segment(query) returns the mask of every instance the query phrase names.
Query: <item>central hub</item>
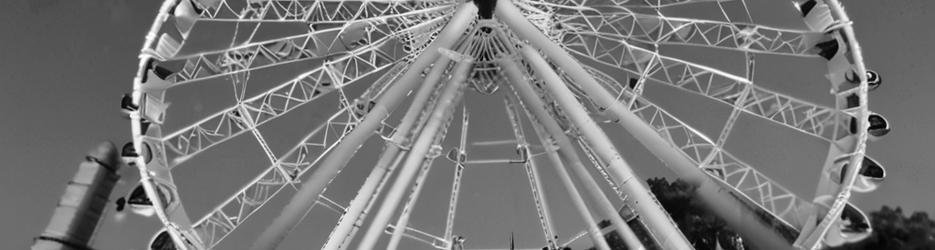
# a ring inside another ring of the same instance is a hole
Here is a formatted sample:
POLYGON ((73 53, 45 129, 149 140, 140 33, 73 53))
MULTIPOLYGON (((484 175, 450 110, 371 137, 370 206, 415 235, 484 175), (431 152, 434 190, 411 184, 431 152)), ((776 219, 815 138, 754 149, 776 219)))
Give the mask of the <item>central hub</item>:
POLYGON ((482 19, 491 19, 497 2, 497 0, 473 0, 475 4, 478 8, 478 16, 482 19))

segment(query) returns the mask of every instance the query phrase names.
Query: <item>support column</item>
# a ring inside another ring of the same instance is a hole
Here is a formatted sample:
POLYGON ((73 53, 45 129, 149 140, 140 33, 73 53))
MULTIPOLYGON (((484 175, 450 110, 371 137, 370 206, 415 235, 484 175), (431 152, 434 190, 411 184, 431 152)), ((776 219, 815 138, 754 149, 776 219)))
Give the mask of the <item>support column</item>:
POLYGON ((383 232, 403 195, 408 188, 425 157, 435 137, 441 128, 443 123, 451 116, 451 107, 460 100, 465 80, 473 64, 471 61, 458 63, 452 77, 438 99, 437 104, 425 126, 412 147, 410 152, 390 190, 387 195, 358 247, 361 250, 367 250, 374 249, 379 237, 383 232))
MULTIPOLYGON (((537 77, 543 80, 548 91, 561 107, 564 112, 576 127, 583 138, 607 164, 609 172, 620 189, 624 190, 633 200, 632 204, 665 249, 692 249, 691 245, 683 235, 653 195, 635 175, 629 165, 618 152, 616 148, 603 131, 591 118, 588 113, 549 65, 536 50, 529 46, 525 46, 521 50, 524 57, 534 70, 537 77)), ((536 28, 524 20, 513 19, 508 22, 514 30, 526 28, 536 31, 536 28), (517 21, 522 21, 530 27, 513 27, 517 21)), ((507 8, 511 8, 518 13, 513 5, 506 3, 507 8)), ((503 10, 504 6, 497 6, 498 13, 503 10)), ((532 38, 545 39, 545 36, 532 38)), ((556 61, 565 59, 555 57, 556 61)), ((571 63, 577 63, 572 59, 571 63)), ((519 33, 530 33, 527 31, 519 33)))
POLYGON ((344 215, 340 219, 338 224, 331 234, 324 248, 326 250, 337 250, 349 239, 353 239, 352 232, 354 228, 360 226, 374 201, 373 197, 377 192, 378 187, 392 172, 403 158, 404 154, 400 147, 407 143, 411 140, 409 135, 420 113, 425 109, 425 105, 433 93, 450 61, 448 57, 440 56, 435 62, 413 99, 412 103, 402 119, 391 140, 386 143, 384 150, 376 165, 367 178, 355 197, 347 208, 344 215))
MULTIPOLYGON (((610 200, 604 195, 599 186, 588 172, 580 158, 574 150, 574 146, 559 125, 550 115, 545 108, 546 106, 525 79, 525 75, 513 61, 503 61, 500 65, 506 73, 516 94, 520 96, 531 120, 535 120, 534 126, 541 143, 546 147, 548 156, 553 161, 553 165, 559 166, 562 162, 562 158, 569 165, 584 188, 585 192, 595 204, 601 215, 607 218, 617 227, 616 231, 627 245, 628 249, 645 249, 639 239, 617 212, 610 200)), ((569 193, 578 194, 574 187, 572 182, 565 168, 558 168, 557 171, 564 181, 568 178, 566 186, 571 185, 569 193)), ((587 222, 596 225, 594 221, 587 222)))
POLYGON ((389 115, 390 111, 395 109, 410 90, 414 88, 422 70, 427 67, 439 56, 438 48, 450 48, 462 35, 475 16, 476 8, 472 3, 465 3, 460 5, 448 24, 437 37, 409 67, 401 77, 380 96, 373 108, 360 122, 330 153, 303 184, 301 189, 294 195, 283 211, 259 237, 250 249, 261 250, 275 249, 281 240, 300 222, 303 215, 312 207, 327 185, 343 168, 361 145, 379 128, 383 120, 389 115))

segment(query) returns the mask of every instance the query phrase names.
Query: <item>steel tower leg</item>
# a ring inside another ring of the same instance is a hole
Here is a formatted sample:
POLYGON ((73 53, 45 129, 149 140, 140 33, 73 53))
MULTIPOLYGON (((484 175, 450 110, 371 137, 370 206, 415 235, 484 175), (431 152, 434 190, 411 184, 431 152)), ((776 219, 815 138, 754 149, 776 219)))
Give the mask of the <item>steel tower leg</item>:
MULTIPOLYGON (((671 146, 648 125, 644 123, 613 96, 599 85, 571 56, 562 51, 560 47, 549 40, 532 25, 524 20, 519 20, 511 15, 519 15, 518 10, 512 4, 504 3, 497 6, 498 14, 504 17, 513 17, 508 23, 519 36, 527 40, 540 49, 581 87, 591 100, 602 107, 606 107, 608 113, 618 118, 620 124, 658 158, 663 161, 682 178, 698 187, 696 191, 699 197, 715 213, 726 220, 731 226, 760 247, 766 249, 784 249, 792 247, 789 243, 768 225, 764 224, 754 210, 741 203, 737 198, 731 196, 729 191, 722 187, 712 179, 707 177, 697 165, 691 163, 678 149, 671 146)), ((650 227, 663 222, 661 217, 656 219, 660 221, 650 221, 650 227)), ((665 232, 666 237, 675 237, 674 232, 665 232)), ((663 244, 669 243, 670 239, 663 238, 663 244)))
POLYGON ((409 143, 410 137, 409 135, 418 116, 422 111, 435 89, 450 61, 448 57, 440 56, 433 65, 431 70, 422 83, 413 99, 412 103, 405 114, 390 141, 386 143, 385 148, 375 167, 366 179, 355 197, 347 208, 344 215, 340 219, 338 224, 332 233, 323 249, 330 250, 337 250, 346 240, 354 238, 350 235, 355 227, 359 227, 371 205, 378 186, 395 167, 403 158, 401 147, 409 143))
MULTIPOLYGON (((583 138, 609 166, 609 171, 617 185, 633 199, 632 205, 646 222, 665 249, 692 249, 691 245, 678 229, 674 223, 652 194, 636 176, 629 165, 618 152, 616 148, 604 132, 591 118, 572 93, 537 51, 530 46, 525 46, 521 50, 524 57, 534 70, 537 77, 543 80, 548 90, 578 129, 578 131, 583 138)), ((532 37, 527 34, 534 32, 541 35, 528 21, 519 19, 514 16, 505 21, 522 37, 529 39, 542 39, 550 44, 544 36, 532 37), (522 31, 517 31, 521 29, 529 29, 522 31), (515 25, 521 23, 526 25, 515 25)), ((497 10, 501 17, 519 13, 511 3, 498 4, 497 10)), ((557 57, 553 57, 555 61, 572 60, 564 62, 575 64, 575 60, 557 57)), ((552 51, 549 55, 563 53, 560 51, 552 51)))
MULTIPOLYGON (((387 225, 414 176, 419 169, 435 137, 439 132, 442 126, 451 115, 451 107, 460 100, 466 76, 473 65, 472 61, 458 63, 452 77, 438 99, 437 105, 431 114, 427 123, 414 143, 408 156, 391 188, 363 238, 357 249, 364 250, 374 249, 377 241, 387 225)), ((405 230, 403 227, 396 230, 405 230)))
POLYGON ((301 217, 312 207, 327 185, 344 167, 356 151, 378 128, 391 111, 395 109, 410 90, 414 88, 423 69, 429 66, 439 56, 438 48, 448 48, 454 44, 474 18, 477 8, 473 3, 464 3, 459 6, 457 11, 448 24, 437 37, 409 67, 406 71, 385 93, 381 95, 372 109, 362 120, 333 150, 303 184, 301 189, 297 192, 283 210, 282 214, 274 220, 270 226, 262 233, 251 248, 255 250, 263 250, 274 249, 285 236, 289 232, 301 221, 301 217))
MULTIPOLYGON (((556 121, 552 119, 545 107, 547 107, 525 80, 525 76, 514 62, 501 62, 501 66, 508 76, 516 94, 520 96, 531 119, 535 120, 533 124, 541 143, 546 147, 548 156, 553 161, 553 165, 559 166, 562 162, 562 157, 582 184, 586 193, 596 205, 601 215, 609 219, 617 228, 617 232, 627 245, 628 249, 645 249, 639 239, 617 212, 610 200, 602 193, 599 186, 587 171, 574 149, 575 147, 556 121)), ((572 185, 568 193, 578 194, 573 185, 572 181, 563 167, 556 169, 566 186, 572 185)), ((594 221, 587 221, 595 225, 594 221)))

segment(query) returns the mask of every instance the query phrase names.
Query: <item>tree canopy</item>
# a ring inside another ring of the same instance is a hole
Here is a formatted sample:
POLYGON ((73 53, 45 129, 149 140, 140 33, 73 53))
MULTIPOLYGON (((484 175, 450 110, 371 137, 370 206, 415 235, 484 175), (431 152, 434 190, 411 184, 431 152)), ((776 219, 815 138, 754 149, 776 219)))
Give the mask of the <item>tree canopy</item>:
POLYGON ((884 206, 879 210, 869 214, 873 230, 873 233, 866 240, 837 247, 830 249, 839 250, 878 249, 890 249, 935 250, 935 222, 930 218, 926 212, 914 212, 908 217, 904 215, 900 207, 892 208, 884 206))
MULTIPOLYGON (((724 221, 707 211, 694 197, 694 187, 681 180, 669 181, 664 178, 654 178, 648 180, 649 187, 661 204, 667 211, 686 237, 693 245, 695 249, 703 250, 712 249, 736 250, 753 249, 743 243, 742 238, 728 227, 724 221)), ((893 208, 885 206, 869 214, 873 230, 872 235, 862 241, 831 248, 833 250, 893 249, 922 250, 935 250, 935 222, 924 212, 916 212, 907 217, 899 207, 893 208)), ((613 250, 626 249, 623 241, 614 233, 609 233, 605 237, 613 250)), ((601 227, 609 226, 610 222, 606 220, 599 223, 601 227)), ((634 222, 629 222, 633 228, 634 222)), ((639 236, 644 239, 644 234, 639 236)), ((642 233, 637 230, 637 234, 642 233)), ((592 247, 588 250, 597 248, 592 247)))

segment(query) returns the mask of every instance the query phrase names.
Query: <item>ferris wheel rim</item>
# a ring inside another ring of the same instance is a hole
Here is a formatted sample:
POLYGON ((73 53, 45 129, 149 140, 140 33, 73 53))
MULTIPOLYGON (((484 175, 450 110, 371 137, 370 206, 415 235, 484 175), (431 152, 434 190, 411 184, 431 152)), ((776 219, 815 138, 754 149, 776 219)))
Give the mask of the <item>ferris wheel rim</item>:
MULTIPOLYGON (((134 81, 133 101, 135 105, 139 106, 141 97, 144 93, 143 80, 146 76, 149 62, 155 59, 159 59, 158 55, 147 51, 152 51, 161 26, 168 18, 176 0, 165 0, 150 31, 147 35, 143 51, 140 56, 140 66, 134 81)), ((859 165, 865 154, 866 141, 869 136, 868 132, 869 124, 866 120, 870 113, 867 107, 867 96, 868 86, 866 76, 858 74, 860 81, 857 92, 860 104, 856 109, 848 108, 850 112, 855 113, 860 119, 855 146, 855 151, 847 154, 851 156, 850 165, 859 165)), ((853 33, 852 25, 837 0, 826 0, 841 21, 840 27, 844 36, 846 36, 848 45, 856 53, 854 65, 859 72, 866 71, 859 47, 853 33)), ((152 173, 146 169, 146 162, 140 157, 134 161, 141 172, 143 186, 150 197, 159 196, 158 191, 159 187, 154 182, 152 173)), ((141 148, 145 141, 142 124, 145 118, 139 113, 131 113, 131 127, 134 135, 133 144, 135 148, 141 148)), ((161 199, 154 199, 153 203, 157 206, 156 213, 162 223, 169 226, 170 232, 178 246, 184 241, 171 225, 178 225, 178 222, 172 221, 168 218, 163 208, 167 204, 161 204, 161 199)), ((845 186, 836 197, 833 207, 838 207, 847 201, 856 177, 856 171, 846 177, 845 186)), ((822 223, 834 220, 825 218, 822 223)), ((196 242, 194 246, 199 246, 200 242, 196 242)), ((834 107, 840 111, 841 107, 834 107)), ((206 217, 200 221, 205 221, 206 217)), ((827 230, 827 227, 821 229, 827 230)))

